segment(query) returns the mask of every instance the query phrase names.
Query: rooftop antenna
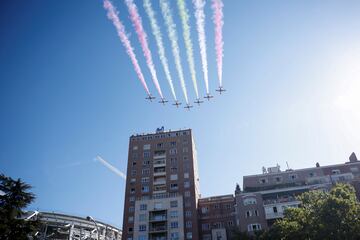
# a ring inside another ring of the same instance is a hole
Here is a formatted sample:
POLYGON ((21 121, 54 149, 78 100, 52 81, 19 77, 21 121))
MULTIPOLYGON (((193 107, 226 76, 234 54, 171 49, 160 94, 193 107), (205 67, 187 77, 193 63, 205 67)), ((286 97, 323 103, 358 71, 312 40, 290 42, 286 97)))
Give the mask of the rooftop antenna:
POLYGON ((290 170, 288 162, 286 160, 287 169, 290 170))

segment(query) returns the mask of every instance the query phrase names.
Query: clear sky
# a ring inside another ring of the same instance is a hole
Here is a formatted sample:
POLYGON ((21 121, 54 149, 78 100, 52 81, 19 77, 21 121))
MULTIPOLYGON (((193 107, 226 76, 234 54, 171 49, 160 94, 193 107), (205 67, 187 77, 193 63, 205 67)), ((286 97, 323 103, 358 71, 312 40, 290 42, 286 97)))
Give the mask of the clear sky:
MULTIPOLYGON (((224 1, 224 86, 228 91, 221 98, 213 92, 217 85, 216 66, 210 4, 206 5, 209 72, 210 88, 216 98, 191 111, 144 101, 145 94, 112 24, 107 18, 101 0, 55 1, 38 0, 28 1, 13 0, 0 2, 0 171, 14 178, 20 178, 34 186, 37 198, 30 209, 51 210, 85 216, 90 215, 118 226, 122 224, 124 189, 124 180, 93 159, 98 154, 122 171, 126 170, 128 141, 131 134, 155 131, 157 127, 163 126, 167 129, 192 128, 197 144, 201 190, 203 196, 207 196, 233 193, 236 181, 241 184, 243 175, 261 173, 261 167, 279 164, 285 170, 287 161, 291 168, 311 167, 318 161, 321 165, 345 162, 353 151, 360 154, 360 1, 326 1, 322 0, 284 1, 224 1)), ((120 18, 124 22, 151 91, 157 95, 123 1, 116 0, 120 18)), ((141 1, 135 1, 143 18, 160 83, 167 99, 172 99, 156 50, 156 46, 141 1)), ((201 94, 205 94, 192 5, 187 0, 190 11, 196 70, 201 94)), ((175 2, 170 1, 177 24, 183 65, 190 98, 195 100, 185 55, 184 44, 175 2)), ((153 3, 163 35, 177 94, 183 99, 158 4, 153 3)))

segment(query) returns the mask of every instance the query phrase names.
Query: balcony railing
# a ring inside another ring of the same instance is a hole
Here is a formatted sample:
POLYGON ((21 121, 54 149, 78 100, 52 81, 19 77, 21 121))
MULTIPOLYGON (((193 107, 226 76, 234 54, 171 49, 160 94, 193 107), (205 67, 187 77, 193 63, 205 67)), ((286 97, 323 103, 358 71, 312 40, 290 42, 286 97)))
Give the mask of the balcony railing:
POLYGON ((159 232, 163 232, 167 231, 167 227, 165 226, 157 226, 155 227, 150 227, 149 231, 150 233, 159 232))
POLYGON ((167 220, 167 216, 165 215, 156 215, 154 216, 150 216, 149 220, 152 222, 161 221, 165 221, 167 220))

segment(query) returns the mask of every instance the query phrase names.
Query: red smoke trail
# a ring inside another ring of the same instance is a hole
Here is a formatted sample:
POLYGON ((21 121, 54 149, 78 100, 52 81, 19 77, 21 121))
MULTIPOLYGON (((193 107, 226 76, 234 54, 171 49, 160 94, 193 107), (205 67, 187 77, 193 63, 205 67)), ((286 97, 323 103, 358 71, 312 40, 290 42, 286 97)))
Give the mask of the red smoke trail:
POLYGON ((147 35, 143 28, 142 21, 137 9, 136 5, 134 4, 133 0, 125 0, 125 2, 128 8, 130 14, 130 18, 132 22, 136 32, 143 51, 147 64, 152 76, 153 83, 154 83, 161 98, 163 98, 163 96, 157 77, 156 71, 153 62, 151 52, 148 45, 147 39, 147 35))
POLYGON ((222 0, 213 0, 212 3, 212 8, 214 12, 213 15, 213 21, 215 25, 215 45, 218 73, 219 84, 221 88, 222 86, 222 71, 223 51, 223 42, 222 27, 224 23, 223 20, 223 14, 222 7, 223 9, 223 4, 222 0))
POLYGON ((148 95, 150 95, 150 93, 139 65, 135 54, 131 45, 131 43, 126 34, 126 32, 124 26, 120 20, 119 20, 116 9, 109 0, 104 0, 104 7, 107 11, 107 15, 114 25, 117 31, 119 37, 121 41, 126 49, 126 51, 129 56, 134 67, 136 73, 144 88, 148 95))

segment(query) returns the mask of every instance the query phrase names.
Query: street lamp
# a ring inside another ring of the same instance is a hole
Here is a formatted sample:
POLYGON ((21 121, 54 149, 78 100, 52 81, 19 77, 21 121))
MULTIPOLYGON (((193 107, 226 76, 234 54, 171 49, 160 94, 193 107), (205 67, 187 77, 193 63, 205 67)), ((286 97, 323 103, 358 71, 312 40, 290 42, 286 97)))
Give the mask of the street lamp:
POLYGON ((86 218, 89 222, 90 221, 94 222, 96 228, 97 234, 97 240, 99 240, 99 230, 96 222, 91 216, 87 216, 86 218))

